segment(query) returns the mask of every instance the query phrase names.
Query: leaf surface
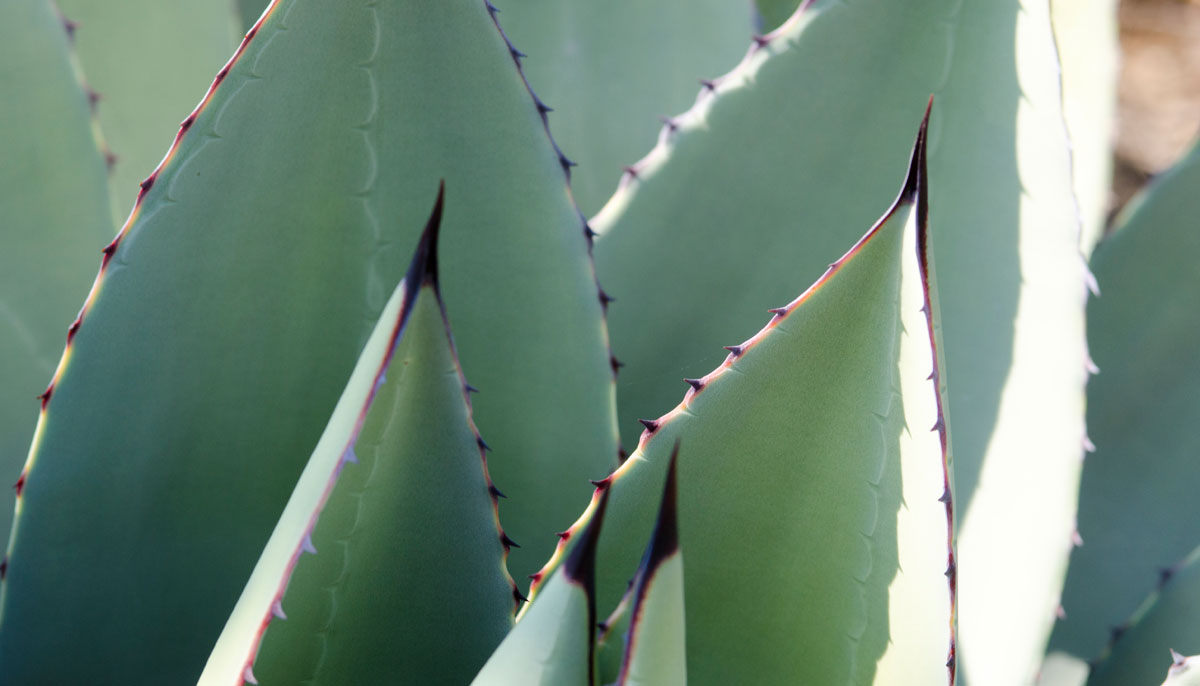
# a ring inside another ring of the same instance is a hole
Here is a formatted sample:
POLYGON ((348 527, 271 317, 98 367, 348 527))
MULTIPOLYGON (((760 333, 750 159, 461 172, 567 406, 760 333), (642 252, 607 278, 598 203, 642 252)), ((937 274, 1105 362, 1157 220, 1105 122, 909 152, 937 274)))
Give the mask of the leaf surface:
POLYGON ((615 461, 611 368, 586 236, 552 143, 501 35, 483 2, 280 1, 245 43, 181 133, 161 169, 149 179, 130 222, 110 249, 45 411, 25 484, 0 615, 0 681, 55 681, 187 682, 196 678, 300 476, 370 331, 400 277, 427 213, 429 192, 443 176, 448 190, 442 288, 449 309, 459 318, 456 342, 471 383, 482 390, 474 402, 482 433, 494 449, 492 477, 509 498, 501 512, 528 561, 511 558, 515 575, 543 561, 589 491, 586 478, 602 475, 615 461))
MULTIPOLYGON (((953 557, 950 537, 951 505, 935 356, 936 302, 929 302, 923 150, 924 126, 903 192, 885 217, 818 281, 747 342, 733 348, 720 368, 697 380, 676 410, 648 423, 637 451, 600 486, 612 488, 612 501, 598 555, 599 605, 613 607, 637 566, 662 491, 673 443, 680 439, 686 452, 679 462, 679 546, 688 552, 684 562, 688 680, 693 684, 759 683, 948 683, 947 656, 952 651, 953 557)), ((571 531, 586 525, 590 510, 571 531)))
POLYGON ((545 104, 554 110, 549 116, 550 127, 567 156, 580 165, 572 171, 572 190, 581 210, 590 215, 598 210, 616 187, 625 166, 633 164, 655 140, 663 117, 682 110, 693 101, 699 80, 713 77, 745 53, 747 41, 753 32, 752 10, 748 2, 719 0, 497 0, 503 24, 518 49, 530 56, 523 61, 531 86, 545 104))
POLYGON ((932 202, 936 223, 949 229, 932 234, 941 268, 949 411, 955 431, 955 477, 964 513, 962 563, 978 571, 962 587, 964 656, 970 663, 972 626, 976 627, 979 684, 1009 685, 1033 680, 1053 622, 1074 523, 1074 500, 1084 439, 1082 391, 1087 376, 1082 316, 1086 284, 1047 6, 1044 0, 969 3, 923 0, 903 3, 813 2, 799 11, 678 118, 595 219, 598 272, 617 302, 608 312, 614 352, 626 365, 617 381, 623 440, 632 445, 637 418, 654 417, 673 404, 680 378, 698 376, 719 362, 720 347, 753 333, 762 305, 780 304, 817 276, 893 191, 888 171, 903 158, 909 124, 931 92, 939 104, 928 136, 932 202), (1030 506, 1014 519, 1011 495, 1019 482, 1030 506))
POLYGON ((1200 256, 1200 239, 1193 220, 1200 208, 1195 189, 1200 182, 1200 149, 1198 145, 1174 169, 1160 177, 1121 217, 1116 232, 1098 246, 1091 263, 1103 292, 1088 304, 1088 333, 1091 355, 1100 371, 1088 384, 1088 423, 1096 451, 1085 460, 1079 503, 1079 532, 1083 545, 1074 550, 1062 602, 1067 618, 1057 626, 1051 646, 1085 659, 1096 658, 1108 640, 1108 629, 1125 621, 1155 586, 1161 571, 1186 556, 1200 538, 1200 506, 1191 487, 1200 479, 1200 440, 1194 428, 1200 423, 1200 361, 1195 354, 1200 317, 1195 304, 1200 294, 1200 276, 1194 267, 1200 256))
POLYGON ((236 46, 227 0, 121 0, 117 2, 96 2, 92 0, 56 0, 66 17, 76 25, 74 36, 77 53, 88 84, 97 95, 97 116, 107 146, 113 156, 109 180, 113 221, 118 227, 126 219, 138 194, 138 184, 153 171, 170 144, 180 122, 190 113, 212 78, 236 46))
MULTIPOLYGON (((16 0, 0 4, 0 81, 7 95, 0 99, 0 119, 5 125, 0 141, 0 215, 4 218, 0 237, 0 357, 0 485, 17 483, 37 421, 37 397, 54 374, 58 352, 87 289, 97 252, 112 235, 104 166, 94 135, 87 97, 73 69, 65 24, 46 0, 16 0)), ((0 544, 7 545, 15 499, 12 489, 0 489, 0 544)))
MULTIPOLYGON (((1165 655, 1178 651, 1188 655, 1200 651, 1200 627, 1195 619, 1200 615, 1200 549, 1196 549, 1186 558, 1166 569, 1157 588, 1143 602, 1132 617, 1117 628, 1114 641, 1094 667, 1087 682, 1088 686, 1124 686, 1132 684, 1153 684, 1161 674, 1165 655)), ((1172 670, 1173 674, 1192 670, 1191 665, 1179 663, 1172 670)))
POLYGON ((206 668, 201 684, 233 684, 249 673, 262 683, 380 683, 399 676, 417 683, 463 683, 473 676, 512 626, 515 591, 503 565, 506 552, 480 446, 437 289, 436 234, 442 208, 438 204, 407 275, 391 299, 365 350, 206 668))
POLYGON ((608 501, 608 490, 602 487, 593 499, 596 514, 588 524, 561 570, 547 585, 539 604, 530 607, 524 618, 505 639, 472 682, 472 686, 507 686, 518 683, 533 686, 556 686, 560 684, 596 684, 596 659, 595 650, 596 628, 596 560, 598 541, 608 501))
POLYGON ((625 649, 617 686, 686 686, 686 618, 684 594, 683 558, 679 547, 677 515, 677 464, 679 447, 676 443, 666 477, 662 500, 654 533, 644 555, 633 585, 633 606, 630 612, 631 621, 625 639, 625 649))

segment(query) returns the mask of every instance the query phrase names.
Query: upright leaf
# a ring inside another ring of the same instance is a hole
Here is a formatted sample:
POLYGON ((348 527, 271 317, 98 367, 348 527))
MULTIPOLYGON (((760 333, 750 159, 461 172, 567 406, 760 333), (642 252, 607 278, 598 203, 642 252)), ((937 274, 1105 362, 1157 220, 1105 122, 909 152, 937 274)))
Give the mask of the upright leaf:
POLYGON ((501 513, 528 560, 512 559, 515 575, 544 559, 588 492, 586 478, 602 474, 615 459, 612 373, 585 231, 565 184, 563 168, 505 42, 484 4, 473 0, 328 3, 321 0, 281 0, 244 43, 196 112, 187 118, 163 166, 147 180, 131 221, 106 252, 102 272, 48 399, 26 478, 0 615, 0 681, 182 683, 196 678, 300 475, 369 333, 397 282, 427 212, 428 192, 443 175, 452 196, 444 219, 445 300, 458 319, 457 338, 464 367, 472 371, 480 429, 495 449, 492 477, 510 498, 501 513))
MULTIPOLYGON (((766 329, 731 350, 720 368, 692 382, 693 387, 674 411, 647 423, 638 450, 599 487, 612 489, 607 525, 598 549, 600 606, 613 607, 635 569, 659 499, 674 442, 681 439, 687 454, 679 463, 679 542, 687 554, 684 562, 688 680, 690 684, 774 683, 951 683, 953 675, 953 589, 952 504, 936 355, 938 335, 925 227, 924 126, 903 192, 881 221, 797 300, 777 311, 766 329)), ((587 512, 561 545, 589 520, 587 512)))
POLYGON ((530 56, 524 63, 531 86, 553 112, 549 117, 550 126, 565 153, 580 166, 572 171, 573 193, 581 209, 590 215, 599 209, 618 184, 624 166, 633 164, 654 141, 663 117, 682 110, 693 101, 699 79, 712 78, 743 54, 753 29, 750 3, 734 0, 497 0, 505 26, 516 47, 530 56))
POLYGON ((252 677, 264 683, 381 683, 397 679, 414 683, 464 683, 474 675, 511 627, 514 604, 512 582, 504 570, 505 544, 497 528, 495 503, 453 348, 438 291, 436 245, 442 209, 440 197, 407 275, 392 297, 363 354, 207 666, 200 684, 233 684, 252 677))
POLYGON ((1192 488, 1200 478, 1200 438, 1194 429, 1200 422, 1200 360, 1195 353, 1200 327, 1200 314, 1195 305, 1200 295, 1200 275, 1194 266, 1200 258, 1200 236, 1194 228, 1200 202, 1195 190, 1200 182, 1200 144, 1176 167, 1156 181, 1123 215, 1114 234, 1098 246, 1091 263, 1103 291, 1088 306, 1088 335, 1092 358, 1101 372, 1088 384, 1088 422, 1096 450, 1085 462, 1079 502, 1079 531, 1083 545, 1074 550, 1063 599, 1066 618, 1056 628, 1051 647, 1089 660, 1097 656, 1107 641, 1109 628, 1123 623, 1158 582, 1159 572, 1183 558, 1200 541, 1200 505, 1192 488))
POLYGON ((1050 0, 1055 40, 1062 67, 1063 108, 1065 121, 1070 136, 1073 183, 1080 210, 1081 228, 1081 249, 1088 255, 1103 235, 1107 219, 1112 171, 1112 148, 1115 129, 1117 74, 1118 67, 1117 0, 1050 0))
POLYGON ((928 143, 932 193, 937 223, 956 229, 933 234, 941 264, 951 421, 955 427, 956 480, 968 518, 963 531, 963 564, 975 570, 961 592, 965 656, 971 658, 970 629, 976 626, 979 683, 1006 686, 1033 680, 1053 620, 1074 523, 1074 501, 1084 437, 1082 396, 1087 367, 1082 325, 1086 275, 1079 252, 1079 235, 1046 0, 986 2, 829 2, 813 1, 754 47, 744 61, 705 91, 692 109, 671 121, 661 140, 596 217, 598 270, 616 300, 609 314, 614 353, 627 365, 619 378, 622 437, 632 443, 636 418, 654 417, 672 405, 679 377, 695 377, 719 362, 719 348, 753 332, 761 303, 780 303, 816 276, 892 191, 888 171, 903 158, 904 133, 930 92, 940 103, 928 143), (1019 484, 1024 507, 1014 508, 1011 496, 1019 484))
POLYGON ((596 561, 598 541, 608 501, 609 490, 601 486, 591 503, 596 512, 560 572, 547 585, 538 604, 530 608, 526 616, 506 638, 472 682, 472 686, 507 686, 518 683, 532 686, 595 685, 596 581, 596 561))
MULTIPOLYGON (((112 234, 105 182, 105 167, 94 137, 88 99, 72 67, 67 28, 48 0, 15 0, 0 4, 0 82, 6 95, 0 99, 0 161, 0 243, 0 402, 0 484, 8 485, 18 481, 37 419, 37 397, 55 372, 55 358, 87 289, 96 254, 112 234)), ((7 546, 14 504, 14 492, 6 488, 0 494, 0 544, 7 546)))
POLYGON ((633 606, 630 610, 631 621, 625 639, 625 649, 617 686, 686 686, 686 617, 684 595, 683 561, 678 539, 677 466, 679 446, 677 442, 670 458, 662 500, 654 533, 644 555, 633 585, 633 606))
POLYGON ((92 0, 56 0, 66 16, 73 24, 77 52, 88 82, 97 97, 97 116, 112 155, 110 186, 113 220, 118 227, 126 218, 138 194, 138 184, 152 172, 161 159, 180 121, 195 107, 206 86, 236 46, 227 0, 126 0, 103 2, 92 0))

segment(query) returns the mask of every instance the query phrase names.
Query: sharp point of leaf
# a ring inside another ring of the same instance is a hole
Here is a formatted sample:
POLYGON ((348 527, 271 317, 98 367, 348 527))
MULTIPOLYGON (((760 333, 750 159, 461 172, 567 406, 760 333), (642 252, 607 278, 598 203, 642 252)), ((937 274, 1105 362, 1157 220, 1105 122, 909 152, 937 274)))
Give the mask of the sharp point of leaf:
POLYGON ((485 440, 481 436, 477 434, 476 437, 476 441, 478 446, 481 450, 490 452, 492 450, 485 440))
POLYGON ((1186 661, 1187 657, 1178 652, 1172 648, 1169 649, 1172 661, 1172 665, 1178 667, 1183 665, 1186 661))
POLYGON ((771 39, 768 35, 754 34, 752 38, 754 44, 758 49, 764 48, 770 43, 771 39))
POLYGON ((507 496, 496 487, 489 479, 488 489, 490 495, 494 498, 507 498, 507 496))
POLYGON ((438 244, 444 205, 445 184, 444 179, 439 182, 438 191, 435 202, 420 238, 409 269, 405 277, 414 294, 420 285, 429 285, 438 290, 438 244))
POLYGON ((711 92, 715 92, 717 85, 715 80, 709 79, 700 79, 699 82, 702 87, 705 91, 711 92))
POLYGON ((677 466, 680 449, 680 442, 677 438, 671 453, 655 531, 644 564, 647 570, 654 570, 667 558, 679 550, 677 514, 677 466))
POLYGON ((682 380, 691 386, 691 387, 697 394, 705 387, 705 382, 703 378, 686 378, 682 380))
POLYGON ((464 390, 468 393, 478 393, 479 389, 475 387, 468 383, 464 385, 464 390))
POLYGON ((738 358, 744 353, 745 349, 745 345, 735 345, 733 346, 724 346, 724 349, 728 351, 733 358, 738 358))
POLYGON ((898 200, 900 204, 919 203, 925 181, 926 144, 928 124, 933 104, 933 96, 930 97, 919 127, 918 134, 911 153, 909 168, 906 179, 898 200))
POLYGON ((658 420, 642 419, 638 419, 639 423, 640 423, 645 427, 645 431, 651 434, 655 433, 658 429, 660 425, 658 420))
POLYGON ((521 546, 508 536, 505 532, 501 531, 500 535, 501 541, 505 548, 520 548, 521 546))
POLYGON ((63 28, 69 42, 73 44, 75 40, 79 23, 66 18, 65 16, 60 15, 63 28))

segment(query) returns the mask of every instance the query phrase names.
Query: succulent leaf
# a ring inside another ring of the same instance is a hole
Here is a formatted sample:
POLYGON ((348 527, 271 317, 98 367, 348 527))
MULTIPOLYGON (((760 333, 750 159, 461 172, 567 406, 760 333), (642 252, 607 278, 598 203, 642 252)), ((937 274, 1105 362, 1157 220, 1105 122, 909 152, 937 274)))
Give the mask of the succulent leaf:
POLYGON ((509 686, 517 683, 532 686, 555 686, 567 684, 595 684, 596 659, 595 650, 597 616, 596 611, 596 563, 598 542, 608 502, 609 489, 601 486, 591 501, 595 512, 561 569, 547 584, 537 605, 530 607, 524 617, 504 640, 472 682, 472 686, 509 686))
POLYGON ((1096 450, 1085 461, 1079 501, 1078 524, 1082 545, 1074 550, 1062 602, 1067 618, 1057 625, 1051 646, 1089 660, 1098 655, 1108 639, 1108 628, 1121 625, 1158 582, 1160 572, 1184 557, 1200 539, 1200 506, 1191 487, 1200 479, 1200 439, 1194 429, 1200 422, 1200 362, 1195 353, 1200 317, 1195 304, 1200 294, 1200 275, 1194 267, 1200 256, 1200 237, 1194 227, 1200 204, 1195 190, 1200 182, 1200 148, 1199 144, 1174 169, 1160 177, 1119 219, 1116 231, 1098 246, 1091 263, 1104 292, 1088 304, 1088 333, 1092 358, 1100 371, 1088 384, 1088 422, 1096 450))
POLYGON ((760 33, 766 33, 779 27, 803 4, 803 0, 755 0, 755 5, 758 15, 760 26, 760 33))
POLYGON ((694 98, 698 79, 713 77, 743 54, 753 29, 748 3, 708 0, 496 0, 503 25, 517 48, 530 56, 521 62, 534 90, 549 109, 549 125, 561 147, 579 166, 572 170, 572 192, 582 211, 590 215, 598 210, 616 187, 625 167, 634 163, 654 142, 664 116, 683 110, 694 98))
MULTIPOLYGON (((690 552, 685 559, 688 683, 868 683, 951 682, 954 565, 951 539, 952 501, 940 403, 940 368, 935 362, 938 335, 927 253, 923 126, 904 189, 887 214, 811 288, 776 314, 766 328, 729 352, 724 363, 693 387, 674 411, 648 423, 637 451, 612 475, 599 483, 613 494, 600 546, 599 601, 606 608, 615 605, 636 568, 662 489, 674 441, 681 439, 687 453, 679 463, 679 547, 690 552), (909 602, 922 605, 920 614, 908 614, 909 602)), ((560 545, 560 553, 591 516, 588 510, 560 545)), ((541 573, 552 574, 557 557, 541 573)), ((528 612, 538 609, 539 593, 528 612)))
MULTIPOLYGON (((1131 684, 1152 684, 1161 673, 1162 661, 1168 650, 1192 653, 1200 651, 1200 624, 1196 621, 1200 614, 1200 548, 1196 548, 1188 557, 1164 570, 1157 588, 1143 602, 1133 616, 1114 629, 1114 638, 1106 653, 1097 660, 1087 682, 1088 686, 1125 686, 1131 684)), ((1186 671, 1180 662, 1178 672, 1186 671)))
POLYGON ((270 3, 270 0, 232 0, 234 6, 235 18, 244 31, 249 31, 256 23, 270 3))
POLYGON ((1116 97, 1118 58, 1116 0, 1050 0, 1052 23, 1062 68, 1063 112, 1070 140, 1073 183, 1081 214, 1081 246, 1085 255, 1089 255, 1103 234, 1107 219, 1112 170, 1112 143, 1115 133, 1116 97))
POLYGON ((741 65, 715 82, 672 126, 594 220, 597 267, 620 304, 608 314, 615 352, 628 365, 617 381, 623 439, 631 443, 638 417, 653 416, 669 405, 679 377, 695 377, 718 362, 719 346, 753 332, 760 303, 779 303, 819 274, 831 255, 890 193, 889 165, 904 154, 900 140, 927 93, 936 93, 940 108, 929 137, 932 204, 938 224, 962 230, 934 232, 942 279, 951 422, 955 427, 956 478, 962 507, 975 510, 964 524, 962 554, 978 572, 962 590, 964 643, 970 626, 978 627, 978 684, 1008 684, 1032 681, 1054 618, 1074 520, 1074 499, 1084 438, 1082 391, 1087 376, 1082 316, 1086 284, 1048 10, 1044 0, 974 3, 924 0, 904 3, 812 2, 754 46, 741 65), (1033 507, 1012 518, 1011 493, 1018 484, 1033 507), (838 55, 838 70, 828 69, 829 55, 838 55))
MULTIPOLYGON (((0 483, 7 486, 19 481, 37 420, 37 396, 55 372, 55 357, 87 291, 97 252, 112 237, 104 161, 97 146, 87 95, 72 64, 67 26, 47 0, 17 0, 0 4, 0 83, 5 84, 6 97, 0 98, 0 116, 5 132, 0 138, 0 206, 3 223, 0 256, 0 410, 0 483)), ((7 546, 15 500, 14 491, 4 487, 0 500, 0 545, 7 546)))
POLYGON ((477 1, 328 3, 315 0, 278 0, 245 41, 181 131, 159 170, 147 178, 131 220, 105 253, 102 270, 40 420, 5 581, 0 630, 0 681, 96 682, 186 682, 196 678, 324 427, 368 334, 398 281, 427 211, 428 191, 440 176, 463 197, 446 208, 443 291, 449 309, 462 319, 455 336, 464 365, 481 391, 474 401, 482 433, 495 449, 492 475, 510 498, 503 514, 527 561, 512 557, 513 570, 532 569, 554 548, 554 531, 568 527, 591 478, 611 469, 616 451, 610 359, 584 225, 570 198, 561 161, 486 4, 477 1))
POLYGON ((683 558, 679 547, 677 513, 677 466, 679 447, 677 442, 672 452, 665 481, 662 500, 655 529, 633 584, 633 605, 630 612, 631 621, 625 640, 625 649, 617 686, 686 686, 686 616, 684 602, 683 558))
POLYGON ((1172 651, 1172 664, 1169 668, 1167 677, 1161 686, 1200 686, 1200 656, 1190 656, 1186 657, 1172 651))
POLYGON ((436 283, 436 233, 442 207, 437 205, 409 273, 390 300, 313 455, 210 660, 200 684, 231 684, 248 672, 264 683, 383 683, 399 675, 418 683, 462 683, 470 680, 512 626, 514 587, 504 568, 505 548, 486 471, 436 283))
POLYGON ((66 17, 77 25, 74 36, 77 53, 89 85, 98 96, 96 115, 112 155, 109 183, 114 226, 122 225, 138 195, 138 185, 161 161, 165 146, 236 45, 226 1, 162 2, 158 0, 122 0, 118 2, 96 2, 92 0, 56 0, 66 17))

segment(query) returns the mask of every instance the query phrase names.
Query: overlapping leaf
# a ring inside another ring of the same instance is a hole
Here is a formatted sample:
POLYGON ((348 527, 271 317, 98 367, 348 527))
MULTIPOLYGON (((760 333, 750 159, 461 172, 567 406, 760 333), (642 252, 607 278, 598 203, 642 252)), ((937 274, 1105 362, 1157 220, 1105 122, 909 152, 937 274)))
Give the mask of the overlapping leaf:
POLYGON ((122 0, 118 2, 96 2, 92 0, 58 0, 59 7, 74 26, 74 39, 82 68, 97 100, 97 116, 112 157, 110 183, 112 214, 117 227, 125 220, 137 196, 138 184, 155 169, 179 123, 193 109, 214 75, 237 45, 227 0, 162 1, 158 0, 122 0))
POLYGON ((1062 602, 1067 618, 1057 626, 1051 646, 1086 660, 1097 656, 1109 638, 1108 629, 1124 622, 1157 583, 1160 570, 1177 563, 1200 541, 1200 506, 1192 487, 1200 478, 1200 441, 1194 428, 1200 423, 1200 361, 1195 354, 1200 315, 1195 305, 1200 293, 1200 276, 1194 266, 1200 255, 1200 238, 1194 222, 1200 206, 1195 190, 1200 182, 1200 150, 1199 146, 1128 208, 1115 233, 1098 247, 1091 262, 1103 293, 1088 306, 1088 331, 1091 354, 1101 372, 1088 385, 1088 421, 1096 451, 1087 457, 1081 488, 1078 525, 1083 545, 1074 551, 1062 602))
POLYGON ((1200 548, 1164 572, 1158 588, 1145 600, 1131 619, 1116 629, 1114 643, 1098 661, 1086 683, 1090 686, 1124 686, 1132 684, 1153 684, 1162 672, 1163 659, 1169 652, 1191 654, 1200 651, 1200 626, 1196 620, 1200 615, 1200 548))
MULTIPOLYGON (((0 484, 17 483, 37 420, 37 397, 54 374, 57 355, 88 287, 98 251, 112 235, 103 159, 97 146, 87 96, 71 63, 66 26, 47 0, 16 0, 0 4, 0 82, 5 84, 6 97, 0 98, 0 121, 4 122, 0 143, 0 243, 0 396, 0 484)), ((0 497, 0 544, 7 545, 14 503, 13 491, 5 488, 0 497)))
MULTIPOLYGON (((684 557, 688 683, 947 683, 951 680, 954 564, 949 532, 952 510, 938 388, 936 305, 929 272, 922 134, 903 193, 883 219, 822 277, 751 339, 733 348, 720 368, 697 380, 676 410, 648 424, 637 451, 598 488, 612 492, 599 550, 598 596, 601 607, 614 607, 632 576, 653 520, 674 442, 681 438, 686 453, 679 463, 679 538, 684 557)), ((563 547, 588 520, 591 509, 569 533, 563 547)))
POLYGON ((0 631, 0 681, 175 683, 195 679, 266 541, 411 250, 427 209, 429 189, 443 176, 452 192, 445 220, 445 299, 458 318, 459 351, 476 387, 481 430, 495 449, 492 474, 513 503, 502 507, 506 525, 530 559, 513 559, 515 574, 543 559, 587 493, 587 478, 603 474, 615 460, 610 362, 584 228, 564 182, 564 170, 505 42, 484 3, 281 0, 245 42, 181 132, 160 170, 147 180, 130 222, 104 255, 103 270, 52 389, 25 481, 21 514, 7 566, 0 631))
POLYGON ((1055 614, 1074 523, 1074 494, 1085 437, 1082 399, 1087 367, 1082 325, 1086 275, 1080 255, 1079 231, 1047 3, 1043 0, 976 3, 924 0, 904 3, 813 1, 755 47, 739 66, 707 87, 694 107, 666 128, 662 142, 644 158, 592 223, 602 236, 597 245, 597 268, 618 302, 609 312, 615 354, 628 365, 618 380, 623 438, 631 443, 636 418, 656 416, 672 404, 679 378, 699 375, 719 361, 719 348, 753 332, 760 304, 783 301, 818 274, 891 191, 888 170, 903 157, 903 133, 929 93, 936 93, 939 112, 930 131, 929 161, 937 223, 957 229, 933 234, 942 268, 950 411, 955 428, 956 478, 965 512, 962 557, 974 572, 962 590, 966 662, 976 656, 978 683, 1006 686, 1033 679, 1055 614), (1014 508, 1012 494, 1020 490, 1024 507, 1014 508))
POLYGON ((442 210, 440 198, 409 271, 389 303, 367 346, 206 668, 200 684, 233 684, 246 677, 266 684, 305 682, 315 684, 380 683, 400 678, 417 683, 464 683, 474 675, 511 627, 515 597, 503 560, 506 550, 496 522, 495 500, 487 475, 437 288, 436 240, 442 210))
POLYGON ((625 166, 634 163, 655 141, 662 117, 682 110, 692 102, 699 80, 714 77, 743 54, 753 28, 750 3, 720 0, 496 0, 506 29, 519 49, 530 56, 523 63, 533 89, 553 112, 550 117, 551 128, 568 157, 580 164, 572 173, 572 189, 582 211, 595 213, 614 190, 625 166))

